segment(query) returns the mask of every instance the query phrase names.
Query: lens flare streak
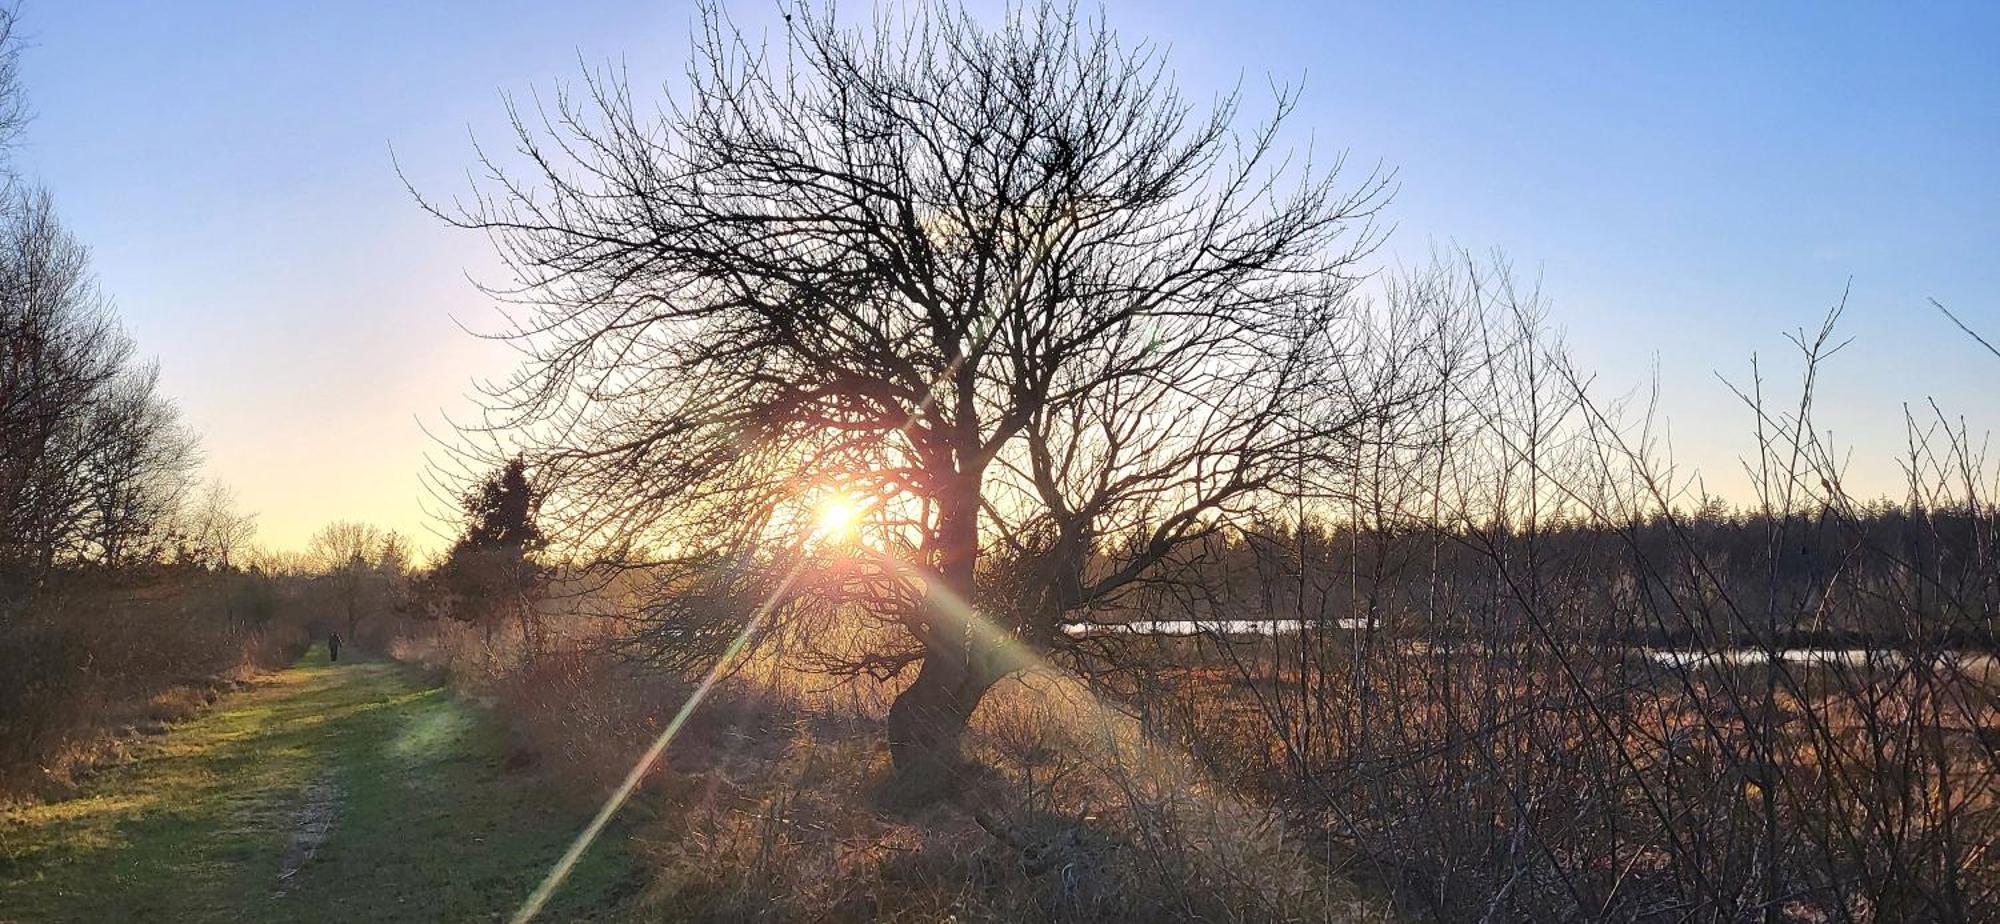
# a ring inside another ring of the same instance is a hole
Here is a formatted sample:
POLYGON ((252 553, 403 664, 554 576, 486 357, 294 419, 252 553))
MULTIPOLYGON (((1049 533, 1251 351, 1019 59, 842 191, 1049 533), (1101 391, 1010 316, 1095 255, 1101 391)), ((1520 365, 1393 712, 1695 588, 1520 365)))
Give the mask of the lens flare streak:
MULTIPOLYGON (((711 691, 766 618, 800 576, 807 559, 800 559, 752 614, 678 712, 638 761, 590 822, 510 920, 515 924, 525 924, 533 920, 638 785, 689 717, 711 691)), ((857 528, 867 506, 844 501, 838 509, 823 508, 814 538, 824 538, 837 527, 857 528)), ((954 359, 933 382, 917 406, 897 429, 907 431, 937 401, 939 388, 964 362, 963 356, 954 359)), ((973 326, 977 348, 983 350, 998 326, 976 320, 973 326)), ((976 625, 983 623, 975 615, 971 621, 976 625)), ((960 602, 960 606, 970 613, 970 607, 960 602)))
POLYGON ((769 613, 797 579, 804 566, 804 559, 794 565, 779 584, 754 612, 689 697, 589 823, 511 919, 514 924, 524 924, 534 919, 611 819, 628 799, 640 781, 656 762, 688 718, 710 692, 743 649, 769 613))

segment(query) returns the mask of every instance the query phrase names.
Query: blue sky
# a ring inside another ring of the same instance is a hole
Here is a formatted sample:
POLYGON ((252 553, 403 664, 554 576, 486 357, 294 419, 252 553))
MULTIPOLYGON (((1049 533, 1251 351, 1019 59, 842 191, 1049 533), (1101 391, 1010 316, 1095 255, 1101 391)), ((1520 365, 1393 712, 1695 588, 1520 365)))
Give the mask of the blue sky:
MULTIPOLYGON (((1753 352, 1788 370, 1784 331, 1815 324, 1853 279, 1844 331, 1858 342, 1835 361, 1824 397, 1836 438, 1855 445, 1852 479, 1867 491, 1894 491, 1903 403, 1935 399, 1982 431, 1997 422, 1990 398, 2000 367, 1926 305, 1934 296, 1992 335, 2000 321, 2000 5, 1411 4, 1106 3, 1114 27, 1169 47, 1181 86, 1197 96, 1275 79, 1304 84, 1292 140, 1399 170, 1388 262, 1419 262, 1436 245, 1500 251, 1541 285, 1579 357, 1616 390, 1643 388, 1656 364, 1678 455, 1730 492, 1749 423, 1715 376, 1743 377, 1753 352)), ((440 227, 413 206, 390 155, 426 194, 464 191, 473 136, 502 140, 502 93, 545 92, 588 67, 618 61, 648 90, 680 74, 693 9, 684 2, 158 3, 27 0, 25 80, 36 118, 17 157, 25 173, 52 190, 69 226, 94 248, 100 278, 205 441, 209 469, 261 513, 265 541, 291 547, 328 519, 352 517, 421 532, 417 476, 428 443, 419 425, 461 408, 469 380, 506 371, 507 352, 462 334, 452 319, 483 327, 490 308, 465 277, 495 278, 485 241, 440 227)), ((752 29, 775 20, 771 2, 733 6, 752 29)))

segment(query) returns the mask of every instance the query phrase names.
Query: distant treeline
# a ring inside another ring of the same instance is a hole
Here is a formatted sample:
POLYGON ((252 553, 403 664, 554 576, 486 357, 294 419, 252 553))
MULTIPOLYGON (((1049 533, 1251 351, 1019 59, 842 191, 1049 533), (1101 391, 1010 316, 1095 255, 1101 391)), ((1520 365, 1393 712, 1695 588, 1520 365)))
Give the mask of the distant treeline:
POLYGON ((1942 646, 1993 649, 2000 643, 2000 624, 1975 589, 1994 580, 1985 539, 2000 528, 2000 511, 1961 504, 1934 509, 1882 501, 1806 514, 1778 515, 1712 502, 1685 514, 1652 513, 1622 524, 1560 519, 1528 530, 1502 524, 1477 527, 1385 524, 1358 529, 1323 517, 1218 535, 1183 562, 1211 574, 1209 595, 1198 601, 1145 595, 1095 616, 1104 622, 1159 618, 1264 618, 1304 620, 1308 627, 1367 624, 1385 632, 1429 639, 1491 637, 1528 631, 1499 606, 1477 625, 1413 604, 1441 582, 1461 589, 1488 583, 1497 595, 1508 575, 1496 570, 1494 551, 1509 548, 1516 564, 1531 556, 1537 579, 1568 585, 1563 606, 1551 613, 1565 637, 1657 646, 1714 645, 1919 649, 1942 646), (1891 606, 1888 589, 1914 575, 1937 591, 1891 606))

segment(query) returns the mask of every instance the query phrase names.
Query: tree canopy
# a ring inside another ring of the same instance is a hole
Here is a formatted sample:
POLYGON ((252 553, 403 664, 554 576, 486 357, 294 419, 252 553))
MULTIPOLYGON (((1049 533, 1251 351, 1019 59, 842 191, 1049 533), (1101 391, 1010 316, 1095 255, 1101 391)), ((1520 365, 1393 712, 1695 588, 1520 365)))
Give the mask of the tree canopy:
POLYGON ((856 31, 810 5, 792 10, 778 48, 749 44, 719 10, 707 9, 685 88, 654 108, 616 76, 600 75, 551 110, 515 117, 520 165, 482 156, 489 179, 471 206, 441 216, 491 235, 518 279, 503 288, 526 360, 518 376, 489 390, 488 421, 513 436, 547 479, 554 536, 657 576, 647 611, 656 655, 690 663, 714 657, 759 600, 777 600, 769 634, 833 613, 890 628, 817 663, 844 670, 921 670, 890 715, 890 739, 902 765, 950 759, 959 729, 990 684, 1020 663, 1009 651, 1062 644, 1062 625, 1157 579, 1172 554, 1268 503, 1276 486, 1354 440, 1361 424, 1404 401, 1356 374, 1366 335, 1353 293, 1388 183, 1379 171, 1345 183, 1339 160, 1319 165, 1277 143, 1293 97, 1279 91, 1268 119, 1249 122, 1236 95, 1198 106, 1173 87, 1162 53, 1054 4, 1017 9, 990 28, 950 3, 925 3, 856 31), (848 549, 811 541, 814 513, 835 497, 866 512, 848 549))

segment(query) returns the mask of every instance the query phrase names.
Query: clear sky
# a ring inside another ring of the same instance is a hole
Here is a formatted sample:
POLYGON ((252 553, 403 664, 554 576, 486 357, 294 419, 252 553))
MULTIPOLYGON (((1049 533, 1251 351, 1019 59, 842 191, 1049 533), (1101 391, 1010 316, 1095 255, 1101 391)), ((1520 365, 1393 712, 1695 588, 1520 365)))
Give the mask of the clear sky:
MULTIPOLYGON (((1642 389, 1656 363, 1679 457, 1729 491, 1749 421, 1714 376, 1743 377, 1750 355, 1784 356, 1783 332, 1816 322, 1853 279, 1845 331, 1859 340, 1834 363, 1825 396, 1836 438, 1854 443, 1853 481, 1868 491, 1894 491, 1903 403, 1934 398, 1984 431, 2000 420, 1991 400, 2000 367, 1926 305, 1934 296, 1994 338, 2000 324, 2000 3, 1849 6, 1830 4, 1522 4, 1113 2, 1105 9, 1120 31, 1168 45, 1182 86, 1198 95, 1275 78, 1305 85, 1296 139, 1399 169, 1389 261, 1417 262, 1437 243, 1503 251, 1542 286, 1579 357, 1621 388, 1642 389)), ((69 227, 95 249, 97 271, 143 351, 161 360, 164 384, 203 435, 208 473, 234 486, 273 546, 297 546, 324 521, 351 517, 426 536, 417 476, 429 443, 420 426, 458 408, 473 377, 504 373, 508 355, 453 326, 491 327, 490 305, 465 279, 495 273, 485 240, 445 229, 417 211, 392 167, 391 151, 426 194, 464 191, 473 135, 502 140, 502 93, 546 92, 590 66, 621 60, 639 85, 657 88, 685 62, 691 4, 658 0, 283 3, 27 1, 25 78, 35 117, 18 159, 27 174, 50 188, 69 227)), ((770 1, 734 5, 752 27, 775 19, 770 1)))

